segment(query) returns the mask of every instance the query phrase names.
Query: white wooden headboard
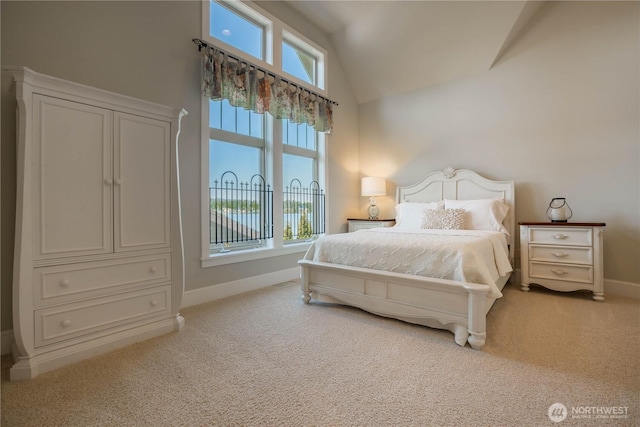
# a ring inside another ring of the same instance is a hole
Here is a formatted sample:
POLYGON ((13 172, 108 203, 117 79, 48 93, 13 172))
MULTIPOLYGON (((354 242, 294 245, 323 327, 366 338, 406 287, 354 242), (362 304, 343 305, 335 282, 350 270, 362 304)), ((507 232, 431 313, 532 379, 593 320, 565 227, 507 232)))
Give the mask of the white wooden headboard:
POLYGON ((510 247, 510 257, 513 263, 516 231, 515 220, 515 184, 513 180, 503 181, 495 181, 487 179, 472 171, 461 169, 446 168, 442 171, 432 172, 416 184, 397 188, 396 203, 407 202, 432 202, 447 199, 462 200, 500 198, 509 206, 509 210, 503 222, 511 237, 510 247))

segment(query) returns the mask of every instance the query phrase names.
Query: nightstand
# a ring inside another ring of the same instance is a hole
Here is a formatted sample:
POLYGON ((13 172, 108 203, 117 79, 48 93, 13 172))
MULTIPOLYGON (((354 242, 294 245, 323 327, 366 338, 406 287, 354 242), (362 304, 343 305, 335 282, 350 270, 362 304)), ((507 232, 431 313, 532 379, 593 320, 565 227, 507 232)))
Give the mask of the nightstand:
POLYGON ((363 229, 379 228, 392 227, 395 225, 395 219, 362 219, 348 218, 348 232, 351 232, 363 229))
POLYGON ((522 291, 529 291, 529 284, 537 284, 553 290, 565 292, 580 290, 588 290, 593 292, 593 299, 597 301, 604 301, 603 266, 603 230, 606 223, 569 223, 520 222, 520 237, 521 287, 522 291))

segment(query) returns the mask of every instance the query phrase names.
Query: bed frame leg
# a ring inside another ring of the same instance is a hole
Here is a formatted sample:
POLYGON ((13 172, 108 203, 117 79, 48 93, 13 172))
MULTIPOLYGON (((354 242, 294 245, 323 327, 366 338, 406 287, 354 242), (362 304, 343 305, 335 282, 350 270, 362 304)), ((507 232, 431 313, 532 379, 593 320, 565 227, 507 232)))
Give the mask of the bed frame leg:
POLYGON ((309 304, 311 297, 311 293, 309 288, 308 271, 308 267, 303 266, 300 273, 301 275, 301 285, 302 293, 301 298, 304 304, 309 304))
POLYGON ((471 347, 476 350, 480 350, 484 346, 486 338, 486 292, 479 292, 472 289, 469 293, 469 301, 468 310, 470 314, 468 321, 468 331, 470 335, 468 341, 471 347))
POLYGON ((303 289, 302 293, 301 298, 304 303, 305 304, 309 304, 311 297, 310 292, 305 292, 303 289))
POLYGON ((476 350, 480 350, 484 345, 486 340, 486 333, 477 333, 471 332, 471 333, 468 339, 469 343, 472 348, 476 350))
POLYGON ((455 341, 457 344, 464 347, 469 337, 469 334, 467 328, 461 325, 457 324, 454 327, 455 341))

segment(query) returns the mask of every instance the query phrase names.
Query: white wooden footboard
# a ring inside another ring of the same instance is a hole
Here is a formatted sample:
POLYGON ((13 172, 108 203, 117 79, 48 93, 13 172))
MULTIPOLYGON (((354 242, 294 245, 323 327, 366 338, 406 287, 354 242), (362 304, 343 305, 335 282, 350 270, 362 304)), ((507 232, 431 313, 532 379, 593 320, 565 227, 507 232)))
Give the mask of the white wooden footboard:
POLYGON ((455 342, 463 347, 468 342, 472 348, 478 350, 483 347, 486 337, 486 314, 495 300, 489 296, 490 287, 485 285, 422 277, 305 260, 301 260, 302 298, 307 305, 312 298, 319 301, 330 301, 356 307, 375 314, 436 328, 449 330, 455 334, 455 342))

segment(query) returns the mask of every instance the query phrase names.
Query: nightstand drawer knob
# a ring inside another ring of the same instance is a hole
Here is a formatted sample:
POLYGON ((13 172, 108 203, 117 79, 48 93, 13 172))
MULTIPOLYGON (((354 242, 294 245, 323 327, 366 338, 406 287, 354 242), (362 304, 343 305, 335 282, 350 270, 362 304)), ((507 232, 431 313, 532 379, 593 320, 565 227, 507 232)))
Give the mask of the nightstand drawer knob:
POLYGON ((570 236, 565 234, 560 233, 552 235, 552 237, 555 239, 565 239, 569 237, 570 236))
POLYGON ((563 258, 569 255, 568 253, 564 252, 556 252, 552 253, 552 255, 558 258, 563 258))
POLYGON ((568 271, 563 270, 559 269, 552 269, 551 271, 555 274, 561 276, 568 274, 568 271))
POLYGON ((67 327, 71 325, 71 321, 68 319, 66 319, 62 321, 61 324, 63 327, 67 327))

